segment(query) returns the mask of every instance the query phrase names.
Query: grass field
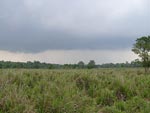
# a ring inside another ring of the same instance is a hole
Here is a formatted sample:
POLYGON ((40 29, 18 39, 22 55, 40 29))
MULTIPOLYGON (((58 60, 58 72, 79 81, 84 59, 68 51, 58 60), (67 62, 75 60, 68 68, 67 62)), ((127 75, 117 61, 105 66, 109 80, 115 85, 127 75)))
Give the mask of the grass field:
POLYGON ((126 69, 122 68, 120 69, 104 69, 82 70, 36 70, 4 69, 0 70, 0 113, 150 113, 150 75, 143 75, 144 71, 141 69, 126 69))

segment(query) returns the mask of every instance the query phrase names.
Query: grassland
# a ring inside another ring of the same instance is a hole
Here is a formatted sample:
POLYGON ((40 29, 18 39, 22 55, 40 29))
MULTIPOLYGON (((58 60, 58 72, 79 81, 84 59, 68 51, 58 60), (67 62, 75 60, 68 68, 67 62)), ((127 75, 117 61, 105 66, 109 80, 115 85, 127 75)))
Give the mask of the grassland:
POLYGON ((4 69, 0 70, 0 113, 150 113, 150 75, 143 75, 144 71, 141 69, 127 69, 121 68, 123 69, 108 69, 76 70, 36 70, 14 69, 4 69))

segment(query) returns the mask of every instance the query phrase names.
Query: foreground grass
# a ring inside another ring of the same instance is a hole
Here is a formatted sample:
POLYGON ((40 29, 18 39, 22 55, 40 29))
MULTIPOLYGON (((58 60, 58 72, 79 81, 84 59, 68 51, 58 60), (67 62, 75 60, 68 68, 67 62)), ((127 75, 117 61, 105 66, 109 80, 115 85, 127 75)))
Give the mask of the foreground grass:
POLYGON ((13 70, 0 70, 0 113, 150 113, 150 75, 144 75, 143 69, 111 69, 77 70, 18 70, 20 69, 13 70))

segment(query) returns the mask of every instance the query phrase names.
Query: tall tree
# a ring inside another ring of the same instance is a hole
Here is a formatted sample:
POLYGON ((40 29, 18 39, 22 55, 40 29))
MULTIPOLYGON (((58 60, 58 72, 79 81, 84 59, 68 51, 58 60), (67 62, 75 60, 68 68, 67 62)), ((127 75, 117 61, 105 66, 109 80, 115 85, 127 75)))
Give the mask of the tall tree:
POLYGON ((135 45, 134 43, 132 51, 136 54, 139 54, 137 55, 141 58, 143 67, 145 68, 145 72, 146 74, 149 70, 150 64, 150 36, 146 36, 148 37, 144 36, 142 37, 137 39, 135 45))

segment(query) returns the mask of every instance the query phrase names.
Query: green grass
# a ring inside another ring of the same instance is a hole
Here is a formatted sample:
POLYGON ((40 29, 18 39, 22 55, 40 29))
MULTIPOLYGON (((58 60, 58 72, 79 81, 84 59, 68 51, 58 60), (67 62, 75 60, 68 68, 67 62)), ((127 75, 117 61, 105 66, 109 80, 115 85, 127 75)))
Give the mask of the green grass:
POLYGON ((150 75, 143 75, 144 71, 141 69, 129 69, 121 68, 119 69, 104 69, 82 70, 34 70, 4 69, 0 70, 0 113, 150 113, 150 75))

